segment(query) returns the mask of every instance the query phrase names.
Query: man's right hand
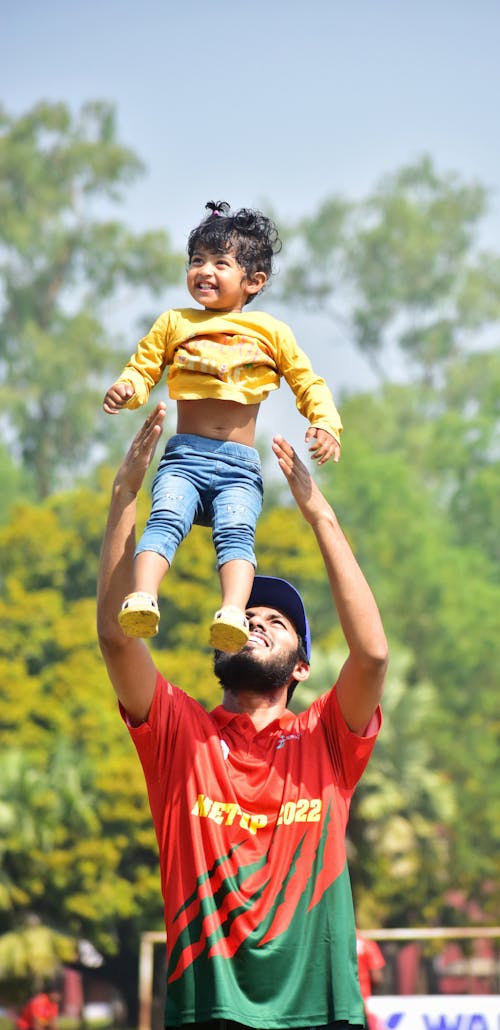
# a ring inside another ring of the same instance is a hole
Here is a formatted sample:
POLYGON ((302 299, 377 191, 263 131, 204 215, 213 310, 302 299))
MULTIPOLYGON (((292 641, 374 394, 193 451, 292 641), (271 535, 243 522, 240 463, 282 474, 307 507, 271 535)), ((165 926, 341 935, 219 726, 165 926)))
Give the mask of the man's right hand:
POLYGON ((161 401, 147 418, 135 436, 115 478, 115 486, 124 487, 132 493, 137 494, 143 482, 147 470, 152 460, 160 437, 163 430, 163 424, 166 412, 166 405, 161 401))
POLYGON ((106 413, 111 414, 117 414, 127 402, 135 394, 135 389, 131 384, 121 381, 117 381, 106 392, 103 402, 103 408, 106 413))
POLYGON ((117 616, 125 596, 134 589, 133 572, 136 520, 136 498, 154 454, 163 426, 167 406, 161 401, 146 419, 134 438, 116 475, 101 556, 97 596, 97 625, 100 647, 113 685, 117 695, 135 725, 146 719, 154 693, 157 673, 150 650, 143 639, 126 637, 119 626, 117 616))

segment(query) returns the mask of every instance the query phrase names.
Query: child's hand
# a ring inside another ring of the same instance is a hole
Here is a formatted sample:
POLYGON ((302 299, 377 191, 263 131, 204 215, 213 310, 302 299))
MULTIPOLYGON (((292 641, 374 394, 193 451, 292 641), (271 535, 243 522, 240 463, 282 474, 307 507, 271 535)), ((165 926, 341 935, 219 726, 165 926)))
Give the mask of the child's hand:
POLYGON ((129 398, 133 396, 135 392, 134 388, 131 384, 123 382, 115 382, 106 392, 103 403, 103 408, 106 413, 111 414, 115 414, 119 412, 129 398))
POLYGON ((329 458, 333 458, 334 463, 338 463, 340 458, 341 448, 340 443, 327 431, 320 428, 310 426, 307 431, 305 437, 305 442, 308 443, 311 439, 313 442, 309 449, 312 458, 318 462, 318 466, 324 464, 329 458))

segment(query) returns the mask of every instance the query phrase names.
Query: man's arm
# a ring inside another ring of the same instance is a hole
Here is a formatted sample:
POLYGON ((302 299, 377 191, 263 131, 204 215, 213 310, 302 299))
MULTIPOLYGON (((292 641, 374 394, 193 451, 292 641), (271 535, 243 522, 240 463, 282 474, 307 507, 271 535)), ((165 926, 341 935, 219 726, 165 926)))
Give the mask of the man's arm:
POLYGON ((116 694, 134 723, 140 723, 146 719, 151 705, 156 683, 156 670, 149 649, 142 639, 125 637, 118 623, 117 616, 125 595, 132 591, 133 559, 135 547, 136 499, 147 469, 152 459, 160 436, 165 415, 165 405, 160 403, 147 419, 135 437, 114 481, 111 502, 101 555, 98 585, 97 608, 97 628, 100 647, 116 694))
POLYGON ((379 612, 371 590, 342 531, 334 512, 290 444, 279 435, 273 439, 273 449, 299 509, 314 531, 325 565, 339 618, 349 650, 349 655, 341 670, 337 683, 337 695, 343 716, 351 730, 360 734, 364 733, 381 698, 388 661, 388 648, 379 612))

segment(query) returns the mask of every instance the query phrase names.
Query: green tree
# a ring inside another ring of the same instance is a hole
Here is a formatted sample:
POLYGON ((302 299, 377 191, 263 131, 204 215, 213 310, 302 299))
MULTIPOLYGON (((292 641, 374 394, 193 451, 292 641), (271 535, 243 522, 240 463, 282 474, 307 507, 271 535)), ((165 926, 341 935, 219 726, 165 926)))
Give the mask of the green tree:
MULTIPOLYGON (((92 807, 87 805, 81 789, 78 767, 66 750, 64 757, 59 752, 46 770, 40 768, 19 748, 2 748, 0 762, 0 981, 8 986, 11 1000, 15 1000, 22 988, 26 988, 33 977, 53 975, 61 961, 73 961, 77 953, 77 942, 67 933, 60 932, 51 925, 49 913, 44 913, 49 925, 43 925, 35 914, 40 898, 47 894, 48 907, 57 902, 51 878, 47 876, 47 856, 69 839, 72 830, 80 833, 83 826, 95 824, 92 807), (11 917, 18 912, 17 920, 11 917)), ((55 905, 52 914, 59 923, 59 914, 55 905)))
MULTIPOLYGON (((329 197, 315 213, 290 228, 291 247, 283 284, 283 295, 331 315, 343 337, 357 345, 379 375, 382 389, 345 399, 342 409, 345 427, 344 456, 333 478, 322 477, 375 588, 390 633, 412 657, 408 682, 434 684, 435 697, 427 727, 432 749, 434 771, 447 770, 453 781, 460 824, 447 826, 450 879, 491 913, 498 902, 498 803, 495 790, 494 756, 498 751, 497 695, 500 513, 498 498, 499 474, 500 359, 495 345, 500 315, 500 257, 481 247, 481 232, 490 200, 482 184, 466 182, 456 175, 439 175, 428 157, 385 178, 368 197, 355 204, 329 197), (389 383, 396 354, 398 367, 413 377, 412 386, 389 383)), ((444 894, 441 911, 450 916, 444 894)))
POLYGON ((12 460, 7 449, 0 442, 0 480, 2 487, 0 494, 0 525, 6 522, 14 505, 24 496, 30 499, 34 499, 35 493, 32 478, 27 471, 12 460))
POLYGON ((356 343, 366 355, 383 357, 384 344, 394 341, 426 381, 447 369, 468 343, 475 342, 481 330, 498 321, 500 316, 500 255, 482 251, 478 245, 480 225, 487 211, 488 197, 486 189, 477 183, 465 183, 455 174, 440 176, 428 157, 384 180, 362 207, 362 226, 350 245, 348 259, 356 295, 353 317, 356 343))
POLYGON ((326 198, 314 215, 303 218, 287 229, 291 243, 281 282, 282 296, 292 303, 308 304, 330 315, 342 336, 357 345, 382 381, 388 379, 395 348, 408 364, 426 382, 443 374, 458 355, 494 326, 498 332, 500 313, 500 254, 483 250, 479 244, 481 225, 488 211, 489 194, 481 184, 465 182, 455 174, 439 175, 430 157, 425 157, 383 179, 371 194, 356 204, 337 197, 326 198))
POLYGON ((64 103, 41 102, 16 120, 0 109, 0 274, 2 285, 2 317, 0 331, 0 394, 5 426, 14 437, 13 454, 32 473, 38 496, 43 498, 79 468, 88 468, 97 442, 120 430, 98 418, 105 374, 115 375, 118 364, 105 321, 106 306, 122 304, 120 289, 130 285, 158 292, 179 278, 183 260, 171 250, 167 233, 159 230, 135 233, 109 214, 127 186, 143 171, 138 156, 118 141, 113 107, 103 102, 87 103, 75 117, 64 103))
POLYGON ((435 685, 434 701, 425 727, 432 749, 434 771, 446 773, 453 781, 460 818, 446 827, 450 844, 448 871, 452 881, 492 913, 498 901, 497 855, 498 851, 498 803, 494 765, 499 743, 497 670, 500 659, 497 612, 500 602, 499 569, 476 534, 466 540, 455 524, 455 499, 458 494, 463 455, 458 445, 449 455, 446 477, 436 474, 436 449, 432 445, 451 417, 450 410, 443 411, 439 395, 432 406, 428 400, 426 419, 422 415, 420 387, 387 387, 380 397, 353 397, 344 410, 348 424, 358 427, 346 442, 343 462, 324 488, 341 514, 362 564, 374 588, 390 638, 399 641, 412 657, 407 686, 421 682, 435 685), (453 475, 452 455, 460 452, 460 460, 453 475))
MULTIPOLYGON (((436 766, 432 739, 428 732, 428 724, 437 703, 437 690, 431 683, 415 682, 413 656, 395 644, 391 649, 391 660, 387 685, 383 701, 383 729, 370 762, 352 800, 348 828, 348 849, 357 916, 361 925, 403 925, 424 919, 435 922, 440 911, 447 886, 451 849, 451 830, 457 817, 457 801, 452 780, 447 771, 436 766)), ((308 705, 335 682, 347 653, 344 645, 315 655, 310 679, 296 689, 293 707, 299 710, 308 705)))

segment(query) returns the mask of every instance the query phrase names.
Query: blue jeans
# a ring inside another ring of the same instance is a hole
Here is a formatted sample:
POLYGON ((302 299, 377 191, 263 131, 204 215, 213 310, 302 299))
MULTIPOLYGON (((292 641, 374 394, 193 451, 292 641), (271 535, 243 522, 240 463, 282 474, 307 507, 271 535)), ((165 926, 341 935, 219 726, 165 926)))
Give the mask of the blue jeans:
POLYGON ((187 535, 193 524, 211 526, 218 568, 232 559, 244 559, 255 565, 254 541, 257 519, 262 508, 263 490, 260 459, 257 450, 241 444, 185 434, 176 434, 169 439, 153 482, 152 491, 153 502, 149 519, 135 552, 153 551, 163 556, 171 564, 178 546, 187 535))

